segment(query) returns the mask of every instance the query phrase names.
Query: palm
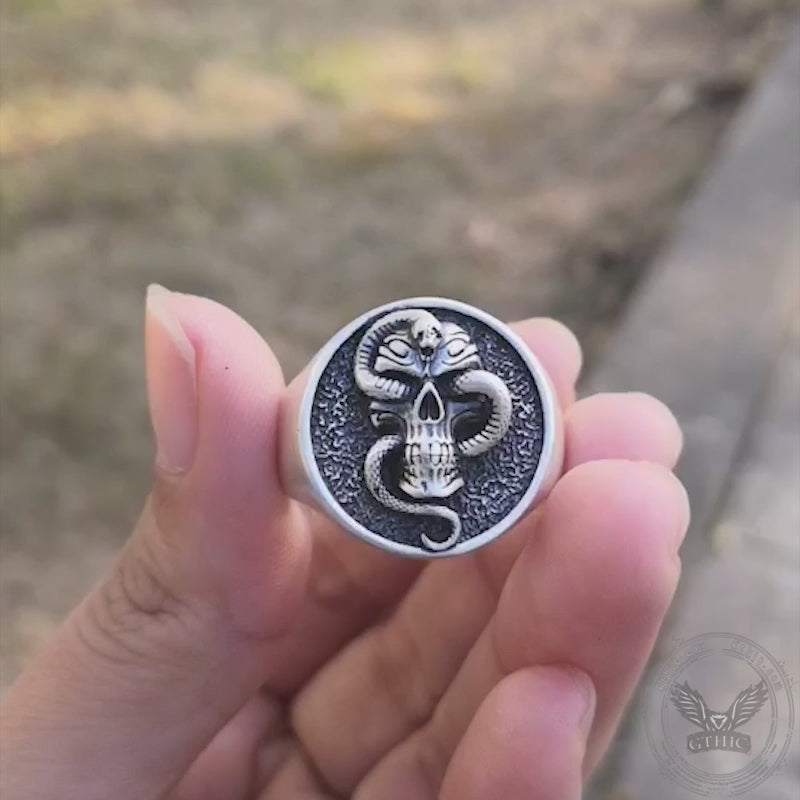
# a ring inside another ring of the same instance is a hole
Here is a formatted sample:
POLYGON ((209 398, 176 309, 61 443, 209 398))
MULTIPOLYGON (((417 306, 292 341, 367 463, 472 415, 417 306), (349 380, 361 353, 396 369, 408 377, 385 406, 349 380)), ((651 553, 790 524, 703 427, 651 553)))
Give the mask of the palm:
MULTIPOLYGON (((353 797, 359 800, 423 800, 464 796, 458 786, 497 786, 487 763, 498 763, 513 747, 481 729, 493 714, 519 716, 511 705, 524 713, 510 723, 522 748, 538 753, 537 763, 518 768, 545 773, 571 743, 560 739, 559 726, 545 732, 548 702, 558 711, 559 672, 546 665, 573 667, 590 676, 597 692, 597 711, 585 751, 575 754, 586 772, 601 756, 648 655, 677 580, 677 536, 685 521, 680 492, 665 470, 622 459, 643 459, 671 466, 678 449, 676 432, 651 424, 662 411, 638 396, 613 396, 571 404, 572 378, 557 387, 566 411, 567 471, 545 504, 507 536, 472 555, 423 565, 385 554, 347 536, 319 515, 303 512, 301 525, 310 524, 314 550, 307 589, 290 629, 272 642, 262 691, 247 704, 198 759, 174 793, 175 800, 224 797, 230 800, 353 797), (526 683, 507 689, 509 675, 522 675, 526 683)), ((552 796, 566 796, 577 788, 559 785, 552 796)), ((551 364, 550 373, 565 375, 563 365, 551 364)))

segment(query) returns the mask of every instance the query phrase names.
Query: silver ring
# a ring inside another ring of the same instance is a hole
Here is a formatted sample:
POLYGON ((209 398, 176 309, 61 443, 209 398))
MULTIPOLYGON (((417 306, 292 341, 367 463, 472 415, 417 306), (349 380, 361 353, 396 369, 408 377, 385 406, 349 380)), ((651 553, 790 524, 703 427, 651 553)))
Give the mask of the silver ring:
POLYGON ((432 558, 463 554, 487 544, 511 528, 529 510, 560 464, 560 438, 553 392, 539 362, 516 334, 490 314, 460 302, 433 296, 398 301, 365 313, 338 332, 316 356, 300 409, 300 452, 309 487, 320 508, 348 531, 371 544, 407 557, 432 558))

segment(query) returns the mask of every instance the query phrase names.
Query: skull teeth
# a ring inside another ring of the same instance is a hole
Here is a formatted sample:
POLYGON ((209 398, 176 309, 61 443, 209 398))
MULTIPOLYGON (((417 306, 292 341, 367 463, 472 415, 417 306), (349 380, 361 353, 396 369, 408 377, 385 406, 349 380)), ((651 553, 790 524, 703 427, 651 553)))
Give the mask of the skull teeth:
POLYGON ((408 465, 420 465, 437 466, 452 465, 455 459, 455 447, 451 442, 435 441, 411 442, 407 443, 405 449, 405 459, 408 465))
POLYGON ((463 480, 459 473, 456 452, 454 442, 441 439, 426 439, 407 442, 405 448, 405 464, 400 486, 403 491, 415 498, 434 497, 447 497, 463 485, 463 480))

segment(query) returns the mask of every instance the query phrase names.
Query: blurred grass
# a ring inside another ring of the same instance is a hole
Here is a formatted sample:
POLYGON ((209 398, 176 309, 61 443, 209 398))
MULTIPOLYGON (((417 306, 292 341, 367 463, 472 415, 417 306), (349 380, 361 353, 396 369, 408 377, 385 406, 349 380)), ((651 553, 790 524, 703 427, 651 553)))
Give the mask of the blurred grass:
POLYGON ((495 31, 479 31, 463 32, 449 39, 385 35, 376 39, 348 41, 326 48, 287 59, 288 74, 311 96, 350 108, 390 101, 392 97, 416 90, 443 94, 454 87, 468 92, 495 86, 507 76, 514 50, 502 48, 503 41, 495 31))
POLYGON ((26 19, 36 22, 42 22, 52 20, 62 20, 68 17, 83 16, 94 13, 103 6, 106 0, 5 0, 3 7, 4 13, 15 19, 26 19))
POLYGON ((0 157, 22 155, 97 134, 130 132, 137 137, 154 142, 176 140, 227 138, 252 132, 263 134, 298 118, 301 112, 301 101, 295 89, 285 82, 223 61, 203 65, 187 91, 178 96, 159 87, 137 84, 120 89, 94 86, 77 87, 68 92, 44 87, 36 87, 6 103, 0 111, 0 157))

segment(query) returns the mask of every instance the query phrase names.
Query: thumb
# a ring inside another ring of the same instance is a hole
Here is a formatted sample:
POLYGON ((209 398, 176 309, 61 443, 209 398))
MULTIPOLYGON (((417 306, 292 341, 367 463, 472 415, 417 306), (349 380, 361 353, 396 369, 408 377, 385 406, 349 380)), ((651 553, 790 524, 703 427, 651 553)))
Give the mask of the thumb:
POLYGON ((304 587, 310 538, 278 483, 276 463, 276 417, 284 383, 277 361, 260 336, 234 313, 212 301, 151 287, 148 292, 146 327, 148 395, 157 448, 154 487, 133 534, 111 572, 67 619, 52 641, 4 697, 0 794, 7 800, 24 797, 151 798, 163 796, 212 737, 262 683, 268 669, 271 641, 290 624, 304 587))

